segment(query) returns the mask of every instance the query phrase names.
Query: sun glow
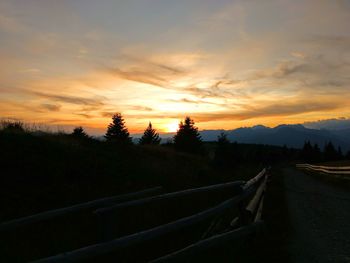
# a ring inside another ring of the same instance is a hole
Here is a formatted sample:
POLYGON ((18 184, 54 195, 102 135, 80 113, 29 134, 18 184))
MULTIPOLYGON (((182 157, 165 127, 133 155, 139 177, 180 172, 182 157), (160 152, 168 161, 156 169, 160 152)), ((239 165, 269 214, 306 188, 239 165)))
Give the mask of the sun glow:
POLYGON ((178 129, 179 123, 175 121, 170 123, 169 123, 165 125, 166 131, 167 132, 176 132, 178 129))

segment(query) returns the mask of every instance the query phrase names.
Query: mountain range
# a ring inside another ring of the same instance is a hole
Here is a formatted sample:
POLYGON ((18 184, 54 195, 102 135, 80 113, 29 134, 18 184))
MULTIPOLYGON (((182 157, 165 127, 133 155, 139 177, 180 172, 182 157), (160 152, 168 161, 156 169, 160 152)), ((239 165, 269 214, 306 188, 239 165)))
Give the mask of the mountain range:
POLYGON ((232 130, 204 130, 200 132, 203 141, 215 141, 220 133, 224 132, 229 140, 232 142, 246 143, 263 144, 282 146, 285 145, 288 147, 298 148, 302 148, 305 141, 309 141, 313 144, 317 143, 322 149, 326 143, 330 141, 337 147, 340 146, 343 151, 350 151, 350 128, 336 129, 317 129, 307 128, 301 124, 291 125, 284 125, 286 124, 271 128, 261 125, 250 127, 244 127, 232 130))

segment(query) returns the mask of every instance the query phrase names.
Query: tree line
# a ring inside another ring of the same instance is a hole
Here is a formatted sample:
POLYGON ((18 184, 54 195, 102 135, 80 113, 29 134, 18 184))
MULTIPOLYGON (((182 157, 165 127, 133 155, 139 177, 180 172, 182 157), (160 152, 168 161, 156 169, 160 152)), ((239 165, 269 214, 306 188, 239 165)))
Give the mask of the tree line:
MULTIPOLYGON (((263 153, 259 153, 259 147, 251 151, 250 155, 253 151, 253 156, 247 156, 247 158, 257 159, 257 161, 278 160, 282 159, 285 160, 296 159, 311 163, 315 163, 319 162, 341 160, 345 158, 350 158, 350 151, 345 156, 339 146, 337 150, 331 142, 327 142, 322 151, 317 144, 312 145, 310 141, 305 141, 303 148, 299 151, 294 151, 284 146, 281 151, 274 151, 270 153, 271 157, 262 157, 263 153)), ((194 120, 187 116, 184 121, 180 121, 178 130, 172 139, 174 148, 180 151, 191 153, 203 153, 203 143, 197 127, 195 125, 194 120)), ((112 116, 112 122, 108 125, 105 137, 107 142, 123 145, 129 145, 133 144, 130 134, 127 128, 123 117, 121 113, 117 113, 112 116)), ((232 157, 235 156, 235 160, 243 160, 242 154, 236 154, 238 149, 237 143, 231 143, 227 138, 225 133, 221 133, 218 137, 217 142, 217 146, 214 155, 214 163, 221 165, 229 164, 233 162, 232 157)), ((151 121, 137 144, 142 145, 158 145, 161 141, 159 134, 153 127, 151 121)), ((82 127, 76 127, 71 135, 79 137, 88 137, 82 127)))
MULTIPOLYGON (((180 121, 178 130, 177 131, 173 138, 173 143, 175 148, 180 151, 192 153, 200 153, 202 150, 202 140, 198 131, 198 129, 195 125, 194 120, 187 116, 184 121, 180 121)), ((128 130, 126 126, 125 121, 121 113, 117 113, 112 116, 112 122, 108 125, 107 130, 104 136, 107 142, 125 146, 133 144, 132 139, 128 130)), ((154 129, 150 121, 138 143, 141 145, 156 145, 160 144, 161 140, 160 136, 156 129, 154 129)), ((88 136, 82 127, 78 127, 73 130, 72 135, 76 137, 84 138, 88 138, 88 136)))
POLYGON ((306 141, 301 151, 300 155, 300 159, 306 162, 310 163, 314 163, 326 161, 332 161, 341 160, 345 158, 349 158, 350 156, 350 152, 348 152, 345 157, 340 146, 336 149, 336 148, 331 141, 327 142, 324 146, 323 150, 322 151, 318 145, 319 144, 316 144, 312 145, 310 141, 306 141))
MULTIPOLYGON (((265 163, 272 163, 277 161, 296 160, 312 163, 350 159, 350 151, 343 155, 341 147, 336 148, 330 141, 326 143, 322 150, 318 144, 312 144, 307 140, 301 150, 289 149, 285 146, 275 148, 271 146, 261 146, 257 145, 250 147, 238 144, 237 142, 230 142, 227 138, 225 133, 221 133, 218 138, 214 146, 215 150, 213 154, 214 163, 220 166, 232 165, 234 163, 239 163, 246 162, 250 160, 265 163), (246 148, 250 148, 249 152, 244 153, 246 148)), ((183 121, 180 121, 178 129, 172 139, 171 145, 177 150, 184 152, 199 154, 205 154, 209 147, 204 147, 203 142, 199 133, 198 129, 195 125, 194 120, 187 116, 183 121)), ((117 113, 112 116, 112 120, 107 127, 104 137, 108 143, 114 144, 122 146, 132 145, 133 141, 121 113, 117 113)), ((150 121, 138 143, 140 145, 159 145, 161 141, 159 134, 153 126, 150 121)), ((2 123, 2 132, 20 133, 26 131, 22 122, 11 122, 10 121, 2 123)), ((87 139, 92 138, 84 131, 83 127, 76 127, 71 134, 71 136, 82 139, 87 139)))

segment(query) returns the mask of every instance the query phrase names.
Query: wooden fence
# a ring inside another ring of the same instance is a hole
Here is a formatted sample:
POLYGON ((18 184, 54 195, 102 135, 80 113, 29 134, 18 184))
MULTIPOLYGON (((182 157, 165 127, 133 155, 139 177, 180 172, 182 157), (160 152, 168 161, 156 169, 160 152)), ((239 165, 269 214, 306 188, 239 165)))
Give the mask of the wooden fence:
POLYGON ((47 211, 33 215, 12 220, 6 222, 0 223, 0 233, 4 231, 8 231, 16 228, 25 226, 33 223, 40 222, 53 218, 67 215, 68 214, 73 214, 81 211, 88 210, 94 210, 99 207, 103 207, 112 205, 117 203, 139 198, 147 196, 156 194, 164 190, 162 187, 155 187, 147 189, 141 191, 103 198, 67 207, 47 211))
POLYGON ((185 257, 195 259, 202 250, 214 247, 218 247, 231 241, 247 238, 260 229, 262 224, 261 217, 268 176, 268 170, 264 168, 259 174, 247 182, 239 181, 157 195, 161 189, 157 188, 147 189, 143 191, 126 195, 128 198, 113 197, 108 207, 105 201, 95 201, 63 209, 56 210, 0 224, 0 232, 13 230, 18 227, 28 226, 32 223, 42 220, 47 220, 52 217, 82 209, 94 210, 93 215, 97 217, 97 228, 102 234, 99 239, 90 245, 34 261, 38 262, 113 262, 117 261, 128 262, 177 262, 185 257), (129 225, 135 228, 128 232, 124 231, 129 225), (194 200, 196 205, 188 205, 194 200), (164 221, 154 220, 160 218, 164 221), (156 221, 150 223, 145 221, 156 221))
POLYGON ((334 177, 343 179, 348 180, 350 180, 350 166, 335 167, 333 166, 320 166, 308 164, 296 164, 296 166, 298 169, 302 169, 310 171, 328 175, 332 175, 334 177))

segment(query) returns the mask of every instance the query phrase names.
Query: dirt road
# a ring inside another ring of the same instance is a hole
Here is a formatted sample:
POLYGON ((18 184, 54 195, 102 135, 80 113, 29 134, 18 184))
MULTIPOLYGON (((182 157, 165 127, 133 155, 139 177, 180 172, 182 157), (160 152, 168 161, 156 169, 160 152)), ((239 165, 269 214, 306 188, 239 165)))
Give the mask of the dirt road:
POLYGON ((284 180, 289 214, 292 227, 291 232, 291 236, 288 249, 293 262, 350 262, 350 189, 343 189, 318 179, 293 168, 287 168, 283 170, 284 174, 284 180))

